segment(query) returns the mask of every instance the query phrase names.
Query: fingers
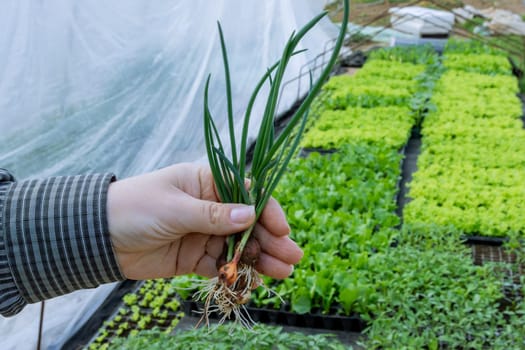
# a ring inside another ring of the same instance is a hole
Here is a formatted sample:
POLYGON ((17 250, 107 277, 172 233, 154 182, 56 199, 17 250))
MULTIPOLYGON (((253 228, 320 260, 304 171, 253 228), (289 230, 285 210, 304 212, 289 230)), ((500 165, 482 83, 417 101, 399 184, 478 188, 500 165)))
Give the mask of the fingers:
POLYGON ((186 236, 181 240, 180 247, 177 253, 176 274, 178 275, 185 274, 189 274, 193 272, 201 259, 205 254, 205 248, 208 240, 207 236, 200 234, 191 234, 186 236))
POLYGON ((249 227, 255 221, 255 211, 253 206, 238 204, 225 204, 216 202, 197 199, 187 194, 181 193, 179 203, 177 207, 177 225, 180 225, 186 233, 197 232, 214 235, 227 235, 243 231, 249 227))
POLYGON ((293 265, 287 264, 280 260, 270 255, 266 254, 261 254, 260 258, 256 266, 257 270, 264 275, 274 278, 279 279, 283 279, 291 275, 293 271, 293 265))
POLYGON ((276 236, 287 236, 290 232, 290 228, 287 222, 284 212, 278 202, 272 197, 271 197, 263 211, 259 219, 259 223, 266 227, 269 232, 276 236))
POLYGON ((225 244, 225 237, 219 236, 211 236, 206 244, 205 251, 208 255, 216 259, 220 257, 223 251, 225 244))
POLYGON ((303 255, 303 252, 295 242, 287 236, 278 237, 270 233, 266 228, 261 225, 256 225, 254 233, 261 247, 262 252, 288 265, 297 264, 301 259, 303 255))
MULTIPOLYGON (((272 278, 283 279, 289 276, 293 271, 293 265, 288 264, 268 254, 262 253, 258 262, 256 265, 256 269, 261 273, 272 278)), ((204 277, 213 277, 217 276, 216 259, 205 253, 199 260, 193 272, 204 277)))
POLYGON ((277 236, 269 231, 262 224, 257 224, 254 233, 261 247, 262 252, 256 267, 259 272, 270 277, 280 279, 288 277, 293 271, 293 265, 298 263, 303 256, 303 252, 299 247, 287 234, 282 236, 277 236))
POLYGON ((196 233, 185 236, 181 241, 180 248, 175 253, 177 257, 177 262, 175 268, 175 275, 194 273, 208 277, 211 277, 217 275, 216 261, 222 252, 224 246, 225 238, 218 236, 212 236, 196 233))
POLYGON ((196 267, 194 272, 199 275, 202 276, 210 278, 217 276, 216 259, 208 255, 204 255, 199 261, 196 267))
MULTIPOLYGON (((303 253, 296 243, 287 236, 278 237, 272 234, 261 225, 257 223, 254 233, 261 246, 261 254, 257 263, 256 268, 259 272, 272 278, 281 279, 288 277, 293 271, 293 265, 298 263, 302 257, 303 253)), ((209 236, 201 234, 192 234, 187 236, 182 240, 180 249, 178 252, 176 274, 185 274, 193 272, 206 277, 213 277, 217 275, 216 261, 222 252, 224 245, 224 236, 209 236)))

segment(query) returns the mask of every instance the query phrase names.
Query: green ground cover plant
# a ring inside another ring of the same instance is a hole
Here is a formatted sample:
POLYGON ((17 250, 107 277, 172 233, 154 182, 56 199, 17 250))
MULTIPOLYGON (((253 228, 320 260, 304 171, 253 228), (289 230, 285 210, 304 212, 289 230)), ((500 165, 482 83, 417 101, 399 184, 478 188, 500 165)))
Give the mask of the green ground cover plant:
POLYGON ((375 50, 370 53, 364 66, 354 76, 342 75, 333 77, 322 89, 327 94, 324 99, 325 107, 329 109, 344 109, 348 106, 358 106, 368 108, 380 106, 408 106, 413 95, 422 92, 422 81, 429 80, 426 74, 429 67, 437 64, 437 56, 431 48, 425 47, 412 47, 410 48, 383 48, 375 50))
POLYGON ((441 113, 457 113, 459 118, 465 114, 480 118, 488 118, 497 116, 511 118, 519 118, 522 112, 520 103, 516 96, 519 91, 516 79, 511 76, 502 75, 492 76, 483 74, 449 70, 443 74, 435 88, 431 101, 439 112, 438 119, 441 113))
POLYGON ((446 54, 463 54, 473 56, 480 55, 486 55, 506 57, 508 55, 504 50, 488 45, 487 44, 477 40, 464 40, 459 38, 455 38, 447 41, 445 48, 446 54))
POLYGON ((423 113, 428 112, 429 91, 433 86, 431 64, 436 64, 436 54, 427 48, 421 49, 411 48, 407 50, 391 49, 380 49, 373 52, 362 69, 352 76, 348 75, 334 76, 323 88, 322 97, 318 101, 314 122, 310 123, 301 146, 307 148, 333 149, 355 140, 384 143, 394 148, 401 149, 408 139, 413 126, 418 123, 423 113))
POLYGON ((338 307, 337 313, 349 315, 356 312, 366 312, 374 289, 369 281, 362 281, 360 275, 362 270, 368 268, 369 259, 375 252, 388 249, 396 232, 395 228, 400 222, 395 212, 395 200, 401 155, 394 149, 385 146, 361 144, 343 146, 340 151, 329 156, 322 156, 314 152, 307 157, 294 160, 289 167, 290 175, 283 178, 275 196, 285 209, 292 229, 293 238, 304 248, 305 255, 291 277, 281 282, 266 280, 281 297, 265 298, 257 296, 253 299, 256 305, 268 305, 279 308, 283 299, 293 312, 306 313, 316 310, 329 314, 331 308, 338 307))
MULTIPOLYGON (((491 196, 501 196, 501 192, 493 190, 474 188, 481 191, 480 195, 481 199, 476 196, 470 196, 467 198, 463 198, 459 195, 454 196, 441 204, 440 199, 417 198, 413 200, 410 209, 405 215, 405 221, 412 223, 425 223, 431 225, 437 224, 444 225, 453 225, 470 235, 506 237, 514 232, 518 232, 522 235, 524 227, 521 217, 523 210, 522 206, 508 213, 501 211, 501 206, 507 203, 498 199, 490 204, 485 204, 490 201, 491 196), (469 199, 476 199, 470 202, 469 199)), ((459 186, 448 188, 444 188, 436 186, 433 190, 462 190, 459 186)), ((509 198, 514 201, 519 198, 509 198)), ((510 194, 507 190, 504 195, 510 194)))
POLYGON ((368 56, 368 61, 380 60, 403 63, 409 63, 419 65, 431 65, 437 62, 438 58, 435 51, 431 45, 421 45, 423 46, 397 47, 390 47, 372 50, 368 56))
MULTIPOLYGON (((303 247, 305 255, 291 277, 282 281, 263 278, 280 296, 264 294, 262 290, 254 291, 252 305, 289 310, 303 314, 317 312, 344 315, 358 314, 369 324, 362 341, 365 349, 523 349, 525 329, 525 277, 518 275, 523 259, 522 243, 525 188, 522 184, 525 155, 520 105, 514 96, 517 91, 516 80, 502 71, 485 69, 479 61, 475 73, 461 67, 469 55, 490 55, 490 62, 498 62, 500 53, 476 44, 464 46, 452 42, 445 57, 462 56, 443 73, 435 57, 425 51, 375 50, 356 80, 335 77, 326 85, 325 94, 337 93, 349 84, 375 81, 385 73, 385 85, 400 77, 392 86, 406 89, 405 81, 410 81, 413 95, 407 100, 366 90, 359 103, 331 106, 319 99, 314 104, 315 114, 322 116, 308 127, 309 131, 323 132, 344 127, 353 130, 351 136, 336 142, 338 136, 330 135, 330 147, 337 145, 338 152, 324 157, 317 153, 292 160, 275 193, 286 212, 292 231, 292 238, 303 247), (402 137, 392 142, 385 133, 382 142, 372 142, 382 128, 396 135, 400 128, 409 128, 398 123, 406 109, 412 110, 411 121, 416 124, 423 115, 423 146, 409 194, 414 199, 405 207, 403 228, 395 212, 401 157, 397 149, 402 137), (511 237, 509 245, 518 256, 517 263, 474 265, 468 248, 459 243, 466 232, 511 237), (513 287, 513 298, 509 299, 504 292, 513 287), (512 278, 502 272, 510 270, 516 271, 512 278), (417 73, 418 78, 412 81, 407 77, 417 73), (353 114, 352 118, 343 117, 343 113, 353 114)), ((146 332, 111 343, 114 349, 151 349, 203 347, 211 349, 254 348, 262 349, 343 348, 333 337, 306 338, 285 333, 279 328, 256 325, 253 332, 224 327, 209 333, 200 331, 178 332, 172 337, 160 332, 146 332)), ((141 303, 152 307, 159 299, 131 294, 124 299, 129 307, 123 308, 123 314, 139 320, 141 303)), ((182 276, 168 283, 184 299, 190 299, 195 289, 194 276, 182 276)), ((143 323, 152 324, 143 316, 143 323)))
MULTIPOLYGON (((444 167, 453 166, 459 162, 475 164, 481 168, 516 168, 525 165, 522 153, 516 152, 515 146, 518 147, 518 151, 522 150, 522 145, 517 142, 512 142, 508 141, 498 146, 480 142, 476 144, 461 144, 458 142, 452 142, 441 145, 428 146, 428 152, 420 155, 421 163, 440 163, 444 167), (458 152, 458 145, 461 146, 462 152, 458 152)), ((446 174, 446 170, 443 170, 442 174, 446 174)))
POLYGON ((170 333, 175 327, 184 315, 180 309, 180 303, 176 297, 175 292, 175 288, 166 279, 146 280, 137 291, 126 294, 123 298, 123 304, 113 316, 105 322, 98 332, 91 344, 89 345, 89 349, 106 349, 117 339, 135 335, 140 331, 154 328, 165 333, 170 333))
POLYGON ((358 77, 364 76, 369 77, 376 77, 379 79, 413 80, 417 76, 423 73, 426 68, 426 64, 414 64, 407 62, 401 62, 382 59, 375 59, 369 58, 364 66, 356 72, 355 76, 358 77))
POLYGON ((495 116, 507 116, 515 118, 519 117, 521 110, 517 102, 515 95, 504 95, 488 93, 483 94, 476 94, 467 99, 462 99, 455 97, 452 94, 449 99, 442 95, 438 95, 433 98, 432 101, 436 109, 454 111, 460 113, 464 111, 469 112, 474 116, 489 118, 495 116))
POLYGON ((519 113, 515 106, 515 101, 512 101, 512 108, 515 113, 505 114, 504 113, 493 115, 484 114, 481 118, 467 108, 444 110, 440 110, 439 115, 432 113, 428 114, 424 122, 426 127, 432 128, 431 134, 436 134, 441 132, 445 132, 451 134, 455 132, 460 133, 465 133, 472 129, 486 130, 519 129, 523 124, 518 115, 519 113), (459 125, 457 120, 462 120, 459 125))
MULTIPOLYGON (((480 40, 465 40, 459 39, 449 40, 446 46, 447 53, 452 54, 467 54, 472 56, 477 55, 483 55, 500 56, 512 62, 515 67, 523 72, 525 69, 525 41, 523 41, 523 36, 510 34, 506 34, 504 35, 496 35, 487 37, 480 40)), ((522 75, 518 80, 519 87, 522 94, 525 90, 525 77, 522 75)))
POLYGON ((368 277, 376 282, 378 297, 370 307, 373 316, 369 318, 370 326, 366 331, 366 349, 420 349, 424 348, 433 349, 445 348, 478 349, 491 346, 499 336, 499 326, 504 323, 499 302, 503 296, 501 281, 488 265, 482 267, 473 265, 468 249, 448 251, 435 246, 431 249, 425 250, 409 245, 402 245, 374 258, 381 262, 369 265, 368 277))
POLYGON ((418 159, 418 171, 414 174, 410 189, 409 196, 413 200, 404 208, 404 221, 410 224, 453 225, 467 234, 475 235, 506 236, 518 233, 525 234, 525 225, 519 217, 524 208, 525 185, 518 179, 523 178, 525 162, 525 134, 520 118, 522 114, 521 103, 515 95, 518 91, 516 79, 508 74, 505 57, 476 46, 465 48, 477 54, 461 53, 459 44, 450 45, 453 54, 446 52, 443 63, 448 68, 436 85, 431 101, 436 109, 427 115, 422 126, 423 141, 421 154, 418 159), (478 73, 467 72, 470 63, 478 73), (447 63, 450 58, 453 64, 447 63))
POLYGON ((448 53, 444 58, 444 66, 447 68, 457 70, 492 75, 512 75, 512 67, 507 57, 487 54, 467 55, 469 54, 456 54, 448 53))
POLYGON ((307 348, 313 350, 341 350, 348 349, 335 336, 326 334, 312 335, 307 335, 297 332, 286 332, 280 327, 261 325, 255 325, 252 330, 235 325, 229 324, 220 326, 213 326, 211 331, 203 331, 199 329, 184 331, 178 331, 170 335, 156 331, 142 332, 126 339, 117 339, 108 349, 115 350, 150 350, 179 349, 183 350, 192 349, 227 350, 239 349, 282 350, 298 350, 307 348))
POLYGON ((409 107, 388 106, 372 108, 350 107, 344 110, 327 110, 322 113, 313 127, 308 130, 301 143, 302 147, 311 148, 336 149, 357 139, 372 143, 383 143, 393 148, 400 149, 406 142, 410 135, 410 131, 415 122, 415 117, 409 107))
POLYGON ((408 105, 412 96, 417 91, 417 82, 408 80, 385 79, 378 85, 376 76, 358 76, 340 75, 332 78, 323 88, 328 93, 323 102, 326 109, 345 109, 350 106, 369 108, 381 106, 389 106, 393 105, 404 106, 408 105))

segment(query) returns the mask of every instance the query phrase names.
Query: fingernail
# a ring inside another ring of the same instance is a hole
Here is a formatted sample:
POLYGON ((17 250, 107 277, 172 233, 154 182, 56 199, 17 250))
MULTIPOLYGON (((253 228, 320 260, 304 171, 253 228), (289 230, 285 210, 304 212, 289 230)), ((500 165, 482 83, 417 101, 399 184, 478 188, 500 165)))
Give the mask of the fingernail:
POLYGON ((230 214, 230 218, 233 223, 237 223, 240 224, 245 223, 251 220, 255 214, 255 210, 253 206, 244 206, 242 207, 237 207, 232 209, 230 214))

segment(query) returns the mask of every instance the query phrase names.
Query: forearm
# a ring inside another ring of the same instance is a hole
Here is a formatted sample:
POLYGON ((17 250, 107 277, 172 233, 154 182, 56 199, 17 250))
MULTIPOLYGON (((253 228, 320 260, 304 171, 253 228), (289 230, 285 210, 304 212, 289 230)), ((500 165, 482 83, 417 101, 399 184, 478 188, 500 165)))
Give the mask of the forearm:
POLYGON ((3 187, 5 192, 0 194, 0 222, 0 239, 5 247, 3 259, 0 252, 0 264, 7 261, 7 265, 0 265, 0 313, 6 316, 16 313, 27 303, 32 303, 58 296, 80 289, 96 287, 101 284, 123 279, 115 258, 108 231, 106 207, 108 186, 113 179, 112 174, 48 178, 50 179, 16 182, 4 172, 3 187))

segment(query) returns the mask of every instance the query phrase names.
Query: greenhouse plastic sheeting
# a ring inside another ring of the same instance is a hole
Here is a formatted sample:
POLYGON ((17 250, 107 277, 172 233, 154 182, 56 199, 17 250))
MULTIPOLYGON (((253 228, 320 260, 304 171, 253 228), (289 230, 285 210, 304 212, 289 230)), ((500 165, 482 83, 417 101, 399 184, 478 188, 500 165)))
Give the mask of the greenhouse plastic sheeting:
MULTIPOLYGON (((289 35, 322 9, 313 1, 156 1, 87 2, 61 1, 13 1, 1 3, 0 18, 0 128, 2 135, 0 150, 0 165, 14 171, 19 178, 111 170, 122 176, 148 171, 174 162, 193 160, 202 157, 204 151, 202 125, 203 85, 207 75, 211 73, 211 107, 218 121, 219 128, 224 127, 226 110, 223 72, 216 20, 222 22, 231 61, 235 113, 240 116, 256 81, 279 56, 289 35)), ((334 28, 328 20, 306 37, 304 42, 309 51, 291 61, 288 78, 293 78, 302 66, 324 49, 329 38, 323 28, 334 28)), ((296 88, 289 86, 290 96, 283 97, 280 107, 284 108, 297 97, 296 88)))
MULTIPOLYGON (((222 134, 226 129, 226 107, 223 70, 217 27, 218 19, 223 26, 230 59, 233 84, 234 110, 237 127, 255 83, 278 58, 289 35, 322 10, 325 1, 306 0, 228 1, 191 0, 183 1, 145 1, 80 2, 61 0, 39 1, 11 0, 0 3, 0 166, 11 170, 19 180, 45 176, 112 171, 120 178, 148 171, 180 161, 205 161, 202 126, 203 84, 208 74, 212 74, 210 94, 211 108, 222 134)), ((279 103, 279 111, 287 110, 308 88, 308 69, 323 62, 329 55, 317 56, 332 46, 338 28, 326 18, 305 37, 301 46, 309 51, 293 58, 285 79, 291 81, 279 103), (293 80, 300 72, 304 75, 302 79, 293 80)), ((46 320, 44 338, 45 348, 58 348, 82 323, 82 319, 98 306, 105 296, 89 297, 94 291, 82 291, 86 305, 80 306, 77 295, 58 297, 63 301, 50 303, 45 314, 64 319, 46 320), (67 310, 68 298, 75 311, 67 310), (60 305, 60 310, 53 310, 54 305, 60 305)), ((7 319, 0 317, 1 349, 35 348, 29 339, 35 338, 39 307, 35 304, 21 315, 7 319)), ((250 132, 252 140, 257 131, 262 106, 260 102, 256 107, 250 132)), ((313 70, 314 77, 320 70, 313 70)))

